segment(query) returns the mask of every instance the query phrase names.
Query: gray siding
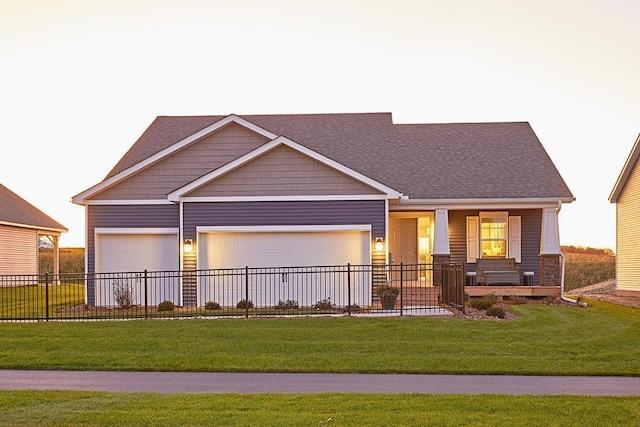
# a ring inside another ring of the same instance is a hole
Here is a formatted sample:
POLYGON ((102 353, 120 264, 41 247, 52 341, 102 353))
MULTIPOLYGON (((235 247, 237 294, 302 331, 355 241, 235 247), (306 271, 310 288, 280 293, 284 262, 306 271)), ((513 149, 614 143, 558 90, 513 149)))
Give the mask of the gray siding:
MULTIPOLYGON (((534 272, 534 284, 539 285, 539 259, 542 211, 535 209, 527 210, 513 210, 509 211, 509 216, 521 216, 521 263, 518 265, 521 273, 527 271, 534 272)), ((465 262, 467 250, 466 245, 466 216, 479 216, 479 211, 449 211, 449 227, 451 255, 452 262, 465 262)), ((475 264, 470 264, 465 268, 469 271, 475 271, 475 264)))
POLYGON ((179 209, 178 205, 89 205, 87 208, 87 216, 88 220, 87 229, 87 273, 95 273, 95 242, 94 240, 96 228, 162 228, 179 227, 179 209))
POLYGON ((380 194, 382 193, 365 184, 306 155, 286 146, 280 146, 198 189, 187 195, 191 197, 249 196, 312 195, 347 195, 380 194))
POLYGON ((338 225, 371 224, 373 236, 379 235, 384 237, 385 229, 385 201, 307 201, 285 202, 243 202, 221 203, 185 203, 184 208, 184 238, 196 238, 196 226, 254 226, 265 225, 269 226, 286 225, 338 225))
POLYGON ((266 142, 266 138, 236 124, 231 124, 193 143, 168 157, 161 160, 110 188, 91 198, 95 200, 154 199, 164 199, 168 193, 205 174, 253 150, 266 142))

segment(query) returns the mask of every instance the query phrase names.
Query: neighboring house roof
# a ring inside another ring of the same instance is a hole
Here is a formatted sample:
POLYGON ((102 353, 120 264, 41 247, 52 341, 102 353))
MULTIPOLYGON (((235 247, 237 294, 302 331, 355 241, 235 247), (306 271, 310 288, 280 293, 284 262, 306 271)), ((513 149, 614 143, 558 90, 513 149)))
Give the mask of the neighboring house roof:
POLYGON ((612 203, 617 203, 619 198, 623 191, 625 186, 635 167, 640 156, 640 134, 635 142, 633 147, 617 180, 610 195, 609 200, 612 203))
POLYGON ((67 232, 68 229, 38 209, 0 183, 0 224, 36 229, 46 231, 63 232, 67 232))
MULTIPOLYGON (((570 203, 574 197, 532 129, 528 122, 429 124, 393 124, 391 113, 346 113, 338 114, 244 115, 238 117, 274 135, 282 136, 393 189, 414 200, 461 199, 555 199, 570 203)), ((138 140, 107 175, 107 180, 229 116, 162 116, 156 118, 138 140)))

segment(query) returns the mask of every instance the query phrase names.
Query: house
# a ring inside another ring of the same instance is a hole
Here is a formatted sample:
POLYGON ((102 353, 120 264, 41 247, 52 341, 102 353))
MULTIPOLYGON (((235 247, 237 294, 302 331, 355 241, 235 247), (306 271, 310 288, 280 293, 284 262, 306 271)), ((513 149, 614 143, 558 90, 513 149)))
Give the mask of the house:
MULTIPOLYGON (((570 203, 575 199, 528 123, 394 124, 391 113, 352 113, 344 114, 252 115, 157 117, 102 181, 73 197, 72 202, 86 207, 86 253, 87 273, 152 270, 187 270, 253 266, 290 266, 392 263, 400 264, 466 262, 470 273, 477 258, 488 257, 514 258, 521 272, 533 273, 534 286, 527 287, 511 284, 508 294, 540 292, 557 296, 561 291, 561 267, 558 215, 562 203, 570 203)), ((478 292, 496 291, 487 286, 478 292)))
POLYGON ((0 183, 0 275, 35 275, 39 273, 38 249, 41 237, 45 237, 52 244, 54 256, 54 274, 58 273, 59 236, 69 230, 0 183))
POLYGON ((623 296, 640 296, 640 168, 639 160, 640 154, 640 135, 636 140, 634 145, 614 186, 609 198, 610 203, 615 203, 616 209, 616 293, 623 296))

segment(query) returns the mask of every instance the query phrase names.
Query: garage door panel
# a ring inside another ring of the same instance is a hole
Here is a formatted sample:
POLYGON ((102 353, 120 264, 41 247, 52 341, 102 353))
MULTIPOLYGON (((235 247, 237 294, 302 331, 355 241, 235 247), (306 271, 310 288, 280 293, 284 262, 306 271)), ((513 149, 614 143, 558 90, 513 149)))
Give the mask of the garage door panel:
POLYGON ((175 271, 179 270, 178 249, 178 238, 176 234, 98 234, 96 238, 96 272, 109 279, 96 282, 96 304, 106 306, 116 306, 115 291, 117 286, 128 288, 132 294, 134 304, 143 305, 145 301, 149 304, 156 305, 165 300, 170 300, 176 304, 180 304, 180 283, 178 275, 171 275, 156 279, 150 274, 152 278, 147 280, 146 289, 141 272, 175 271), (137 275, 125 274, 137 271, 137 275))
MULTIPOLYGON (((270 274, 250 275, 248 283, 249 297, 257 306, 271 306, 288 299, 295 300, 302 306, 310 306, 322 299, 329 298, 338 305, 346 305, 348 296, 346 273, 341 275, 336 273, 324 274, 309 268, 297 269, 293 267, 344 266, 349 263, 353 265, 370 264, 370 231, 346 230, 311 232, 306 231, 250 232, 221 232, 203 233, 199 235, 199 269, 207 269, 257 267, 276 268, 290 267, 288 269, 270 270, 270 274)), ((227 282, 219 278, 217 283, 204 283, 199 288, 201 305, 213 300, 231 307, 244 297, 246 292, 229 278, 227 282)), ((365 294, 360 290, 352 289, 352 302, 363 305, 370 303, 370 292, 365 294)), ((364 280, 371 280, 368 276, 364 280)))

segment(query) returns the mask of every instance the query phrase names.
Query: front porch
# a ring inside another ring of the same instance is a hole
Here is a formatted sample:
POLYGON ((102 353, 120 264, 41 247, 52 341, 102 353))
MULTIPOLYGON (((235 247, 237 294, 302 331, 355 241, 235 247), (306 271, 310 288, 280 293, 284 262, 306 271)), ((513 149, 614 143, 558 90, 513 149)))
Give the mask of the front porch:
POLYGON ((525 286, 503 285, 492 285, 490 286, 465 286, 465 293, 471 297, 479 297, 489 294, 493 294, 500 297, 512 296, 531 297, 553 297, 557 299, 561 298, 561 287, 557 286, 525 286))

